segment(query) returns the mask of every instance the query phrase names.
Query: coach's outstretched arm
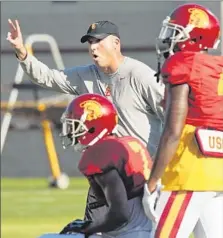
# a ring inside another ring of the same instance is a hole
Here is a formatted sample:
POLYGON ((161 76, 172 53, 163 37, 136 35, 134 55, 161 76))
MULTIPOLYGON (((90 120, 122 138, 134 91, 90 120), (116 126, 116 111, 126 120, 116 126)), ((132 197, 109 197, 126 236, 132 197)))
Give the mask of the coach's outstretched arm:
POLYGON ((62 70, 51 69, 46 65, 41 62, 35 57, 29 54, 26 49, 24 45, 22 33, 20 27, 18 20, 14 22, 10 19, 8 19, 9 26, 10 30, 7 35, 7 39, 11 45, 14 49, 21 66, 24 71, 30 78, 32 82, 40 86, 44 87, 60 92, 70 94, 79 94, 77 89, 84 87, 82 80, 79 78, 75 69, 62 71, 62 70), (71 85, 67 77, 72 77, 74 85, 71 85))

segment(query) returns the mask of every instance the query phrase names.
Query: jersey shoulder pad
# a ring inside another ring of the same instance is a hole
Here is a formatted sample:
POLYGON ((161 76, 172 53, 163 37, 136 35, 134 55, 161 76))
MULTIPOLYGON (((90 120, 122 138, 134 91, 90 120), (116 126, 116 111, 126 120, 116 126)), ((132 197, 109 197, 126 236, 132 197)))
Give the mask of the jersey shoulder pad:
POLYGON ((164 80, 164 83, 169 83, 175 85, 179 84, 188 83, 190 79, 191 69, 193 65, 193 60, 195 56, 195 52, 178 52, 168 58, 164 63, 161 69, 161 74, 164 80))
POLYGON ((139 139, 129 136, 124 138, 123 139, 123 143, 126 149, 127 153, 126 157, 125 158, 125 173, 129 176, 134 176, 138 177, 142 176, 146 179, 150 178, 149 177, 152 166, 152 159, 146 147, 139 139))
POLYGON ((120 142, 118 138, 113 137, 109 137, 104 139, 91 147, 88 148, 83 154, 78 167, 81 172, 86 176, 103 173, 115 168, 118 169, 120 159, 123 155, 125 151, 125 149, 121 142, 120 142))
POLYGON ((199 55, 200 57, 200 62, 202 62, 202 67, 203 65, 208 66, 209 70, 210 69, 216 70, 216 73, 219 74, 219 66, 221 70, 223 66, 223 56, 215 55, 205 54, 201 54, 199 55))

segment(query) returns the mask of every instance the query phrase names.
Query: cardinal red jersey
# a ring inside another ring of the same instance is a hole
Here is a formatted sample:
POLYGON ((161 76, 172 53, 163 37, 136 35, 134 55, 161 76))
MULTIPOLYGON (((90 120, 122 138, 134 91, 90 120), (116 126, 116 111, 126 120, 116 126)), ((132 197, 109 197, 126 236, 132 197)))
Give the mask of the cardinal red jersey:
POLYGON ((219 56, 213 56, 205 54, 192 52, 178 52, 165 61, 161 71, 165 83, 176 85, 187 83, 190 88, 188 100, 188 112, 185 126, 184 126, 178 147, 171 161, 166 168, 162 178, 162 184, 165 190, 169 190, 212 191, 222 191, 222 187, 223 175, 222 171, 223 161, 221 155, 222 141, 218 133, 223 130, 223 57, 219 56), (196 136, 196 131, 203 127, 208 127, 202 137, 202 142, 201 144, 196 136), (215 129, 211 132, 209 132, 209 128, 215 129), (213 154, 203 154, 210 151, 213 154), (217 152, 219 156, 217 157, 217 152))
POLYGON ((105 173, 112 169, 116 169, 119 173, 122 178, 127 191, 130 195, 142 189, 145 182, 149 177, 151 166, 152 168, 152 161, 150 156, 145 146, 137 139, 129 136, 118 138, 114 136, 110 136, 103 139, 94 145, 88 148, 83 154, 81 159, 79 163, 79 170, 87 177, 96 174, 105 173))
POLYGON ((223 56, 216 56, 194 52, 178 52, 165 61, 161 71, 165 83, 169 83, 173 85, 182 84, 187 83, 190 87, 190 92, 188 101, 189 103, 189 108, 186 123, 195 126, 202 126, 209 127, 220 130, 223 130, 223 56))

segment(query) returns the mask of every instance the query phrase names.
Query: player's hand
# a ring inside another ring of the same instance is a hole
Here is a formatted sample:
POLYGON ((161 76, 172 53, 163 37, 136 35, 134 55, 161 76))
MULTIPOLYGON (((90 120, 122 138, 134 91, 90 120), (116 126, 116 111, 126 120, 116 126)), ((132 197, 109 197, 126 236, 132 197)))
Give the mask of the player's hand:
POLYGON ((142 202, 146 216, 151 220, 156 223, 158 222, 158 218, 156 213, 155 210, 156 204, 158 199, 160 195, 160 187, 158 187, 151 193, 148 188, 147 184, 145 184, 144 187, 144 192, 142 202))
POLYGON ((82 220, 79 219, 75 220, 70 223, 64 227, 60 233, 61 234, 78 233, 84 233, 84 229, 92 222, 89 220, 82 220))
POLYGON ((8 19, 9 27, 10 30, 7 35, 7 39, 15 50, 18 57, 18 58, 22 60, 23 59, 26 57, 26 49, 23 42, 23 39, 20 27, 18 20, 15 20, 14 22, 10 19, 8 19))

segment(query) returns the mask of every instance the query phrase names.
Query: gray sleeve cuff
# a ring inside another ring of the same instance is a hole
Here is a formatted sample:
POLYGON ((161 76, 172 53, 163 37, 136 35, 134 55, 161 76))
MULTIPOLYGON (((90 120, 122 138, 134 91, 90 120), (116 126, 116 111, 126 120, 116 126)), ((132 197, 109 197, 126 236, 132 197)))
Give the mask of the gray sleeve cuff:
POLYGON ((19 59, 16 53, 15 54, 16 58, 19 63, 24 63, 25 64, 27 62, 31 61, 32 55, 27 52, 26 57, 22 60, 19 59))

